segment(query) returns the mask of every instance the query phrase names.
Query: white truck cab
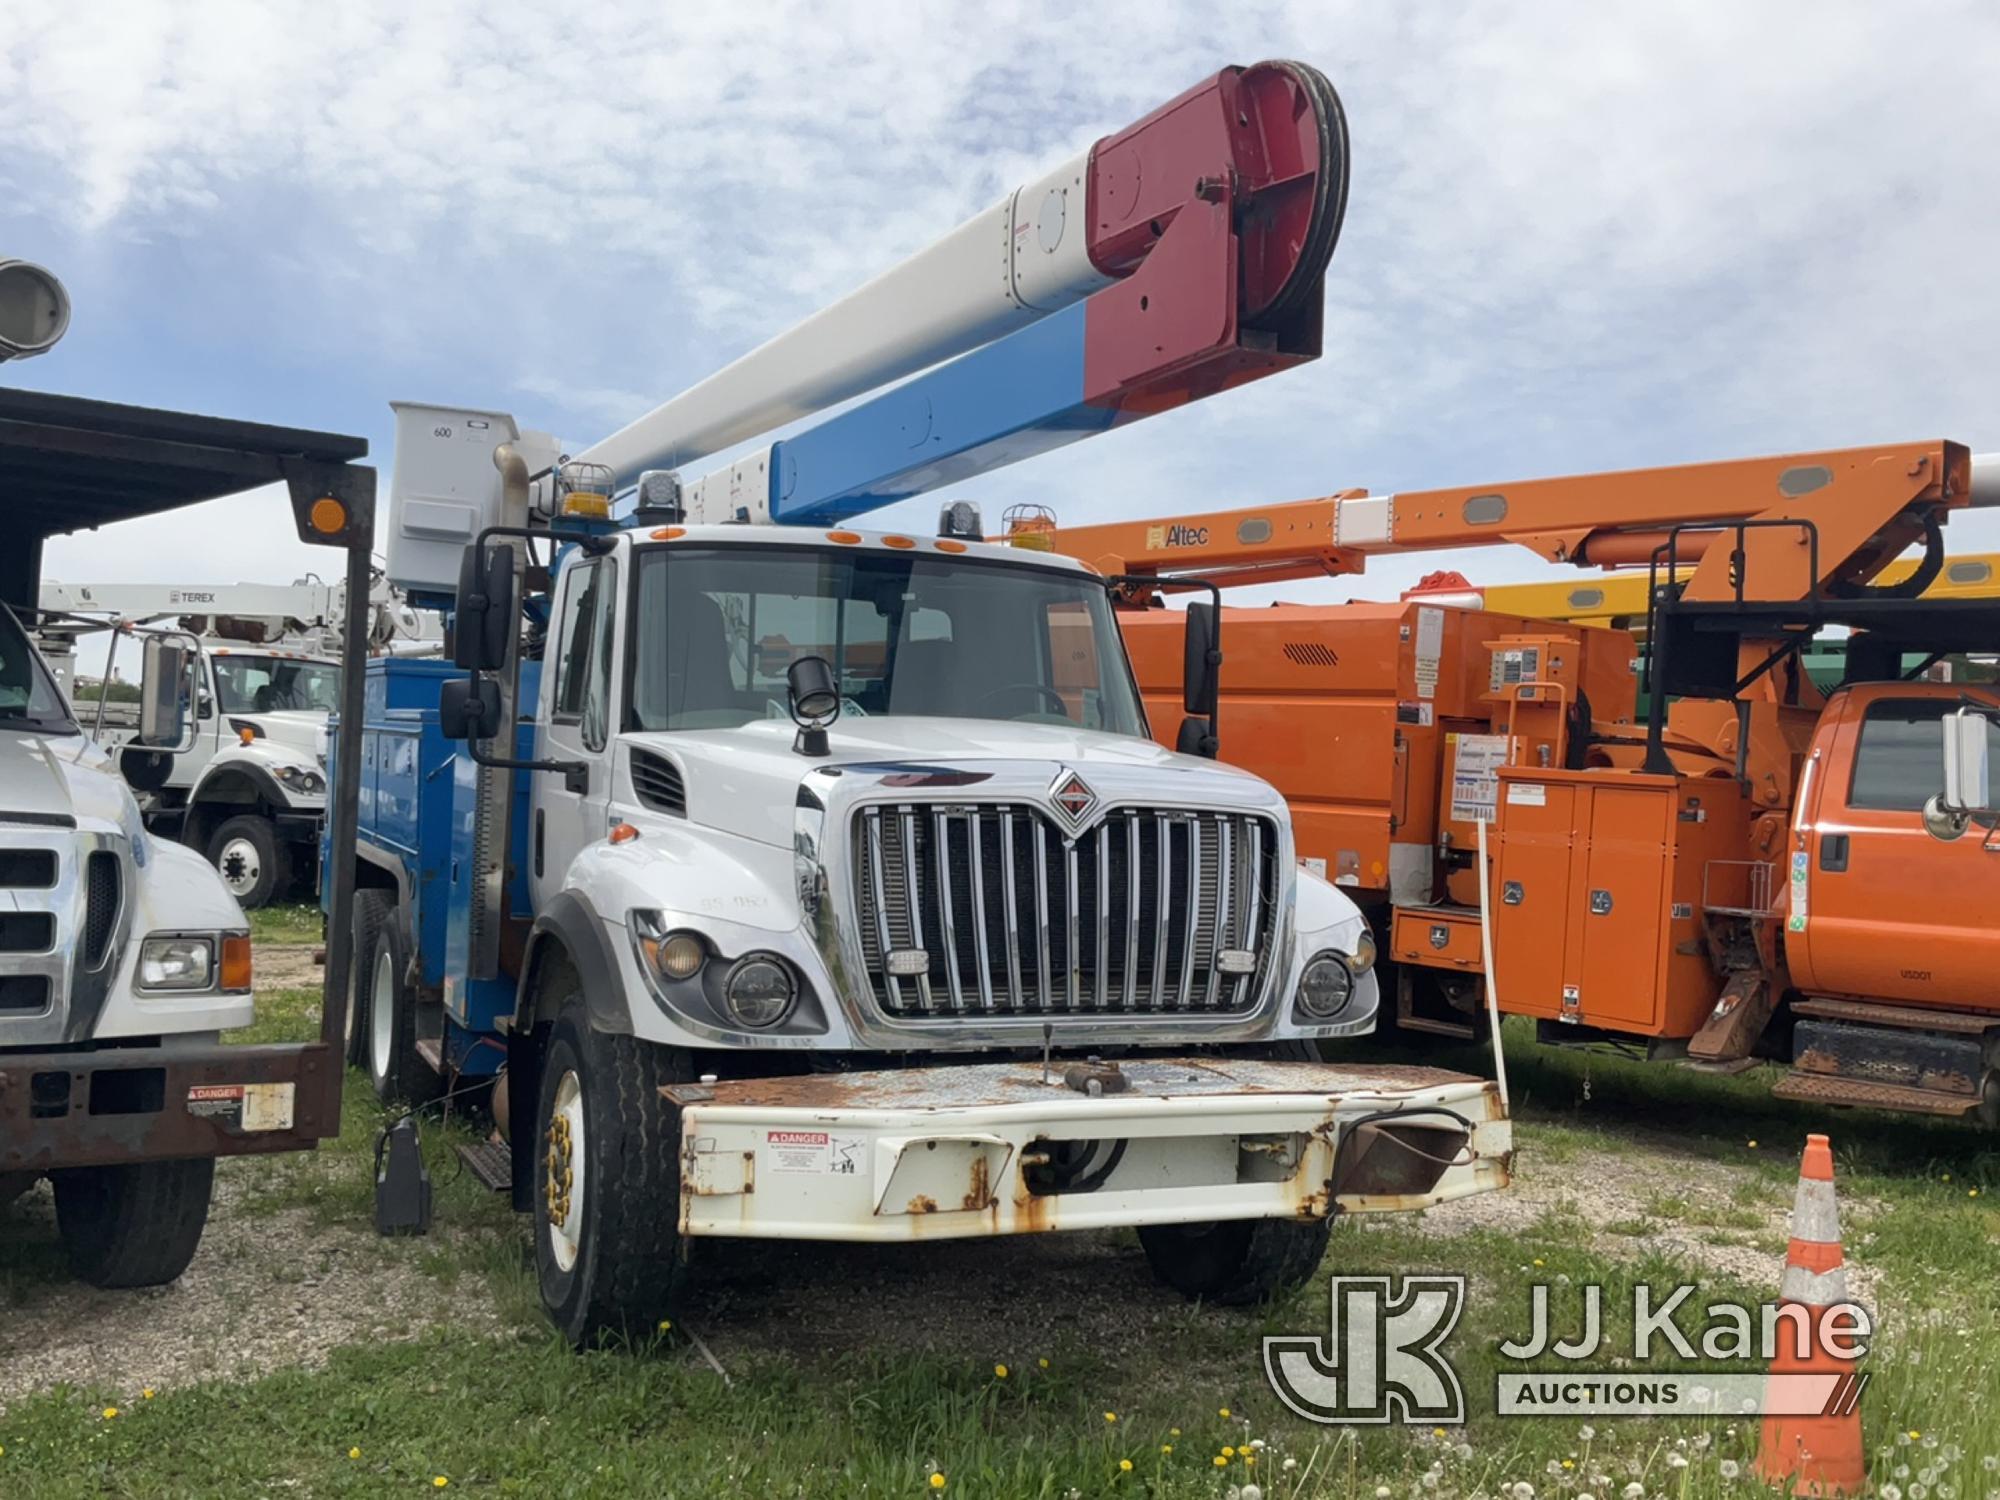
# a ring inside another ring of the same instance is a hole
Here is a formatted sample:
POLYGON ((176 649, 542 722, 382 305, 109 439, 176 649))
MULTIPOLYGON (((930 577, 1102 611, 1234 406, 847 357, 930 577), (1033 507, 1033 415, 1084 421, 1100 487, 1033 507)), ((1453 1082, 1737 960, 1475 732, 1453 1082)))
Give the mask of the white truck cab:
MULTIPOLYGON (((81 1074, 56 1066, 65 1048, 174 1050, 212 1046, 222 1033, 253 1022, 250 939, 241 909, 201 855, 145 831, 136 801, 111 756, 85 733, 12 610, 0 606, 0 1056, 46 1053, 48 1065, 26 1076, 26 1099, 0 1097, 0 1119, 27 1132, 33 1122, 91 1113, 108 1135, 121 1127, 137 1139, 164 1103, 164 1088, 152 1072, 81 1074)), ((188 1156, 123 1165, 88 1165, 53 1171, 61 1236, 77 1273, 101 1286, 144 1285, 175 1278, 194 1252, 206 1220, 214 1156, 188 1156)), ((39 1172, 0 1170, 0 1198, 28 1185, 39 1172)))

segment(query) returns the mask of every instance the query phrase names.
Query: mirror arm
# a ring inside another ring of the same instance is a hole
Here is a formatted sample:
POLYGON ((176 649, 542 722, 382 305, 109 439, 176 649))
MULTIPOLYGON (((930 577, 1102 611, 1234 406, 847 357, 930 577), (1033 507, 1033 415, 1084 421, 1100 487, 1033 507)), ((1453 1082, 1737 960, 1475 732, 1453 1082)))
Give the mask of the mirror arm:
MULTIPOLYGON (((565 760, 529 760, 489 755, 480 749, 481 737, 473 736, 467 739, 468 752, 475 764, 493 769, 554 772, 564 775, 566 790, 580 796, 589 794, 589 764, 583 761, 565 760)), ((477 686, 483 674, 474 670, 467 675, 476 695, 477 686)), ((489 739, 498 737, 497 727, 495 733, 489 739)))

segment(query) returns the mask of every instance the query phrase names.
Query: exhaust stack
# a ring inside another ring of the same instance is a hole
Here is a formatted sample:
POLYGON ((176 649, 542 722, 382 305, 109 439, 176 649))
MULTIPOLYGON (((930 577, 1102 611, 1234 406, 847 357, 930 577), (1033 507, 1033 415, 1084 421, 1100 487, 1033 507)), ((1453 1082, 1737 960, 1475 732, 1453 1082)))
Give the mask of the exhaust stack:
POLYGON ((0 259, 0 362, 45 354, 65 335, 70 319, 70 302, 61 281, 44 268, 22 259, 0 259))

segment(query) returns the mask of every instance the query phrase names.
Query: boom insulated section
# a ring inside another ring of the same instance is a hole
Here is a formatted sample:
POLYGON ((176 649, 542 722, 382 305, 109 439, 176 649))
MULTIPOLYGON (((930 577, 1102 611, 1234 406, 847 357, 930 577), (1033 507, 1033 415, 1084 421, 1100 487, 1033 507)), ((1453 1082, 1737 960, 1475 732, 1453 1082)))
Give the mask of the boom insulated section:
POLYGON ((1274 373, 1320 354, 1323 276, 1340 230, 1349 173, 1345 123, 1336 93, 1318 70, 1296 62, 1270 62, 1224 70, 1006 198, 955 231, 578 456, 580 462, 606 466, 622 488, 649 469, 681 466, 923 371, 929 371, 799 434, 767 445, 687 487, 689 519, 824 523, 849 517, 1274 373))

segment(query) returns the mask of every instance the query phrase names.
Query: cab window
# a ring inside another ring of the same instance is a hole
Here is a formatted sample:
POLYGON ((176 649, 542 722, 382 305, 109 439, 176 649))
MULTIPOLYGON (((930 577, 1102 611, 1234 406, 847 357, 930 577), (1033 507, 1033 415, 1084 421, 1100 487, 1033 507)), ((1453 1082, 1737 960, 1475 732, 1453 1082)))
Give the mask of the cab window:
MULTIPOLYGON (((1917 812, 1942 789, 1943 717, 1959 704, 1939 698, 1879 700, 1868 707, 1862 724, 1847 804, 1858 810, 1917 812)), ((1987 723, 1989 755, 1989 798, 2000 804, 2000 728, 1990 718, 1987 723)))
POLYGON ((615 564, 608 560, 593 560, 569 568, 560 616, 551 717, 557 722, 578 724, 586 747, 600 750, 606 742, 609 719, 610 679, 615 564))

